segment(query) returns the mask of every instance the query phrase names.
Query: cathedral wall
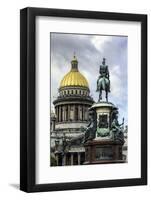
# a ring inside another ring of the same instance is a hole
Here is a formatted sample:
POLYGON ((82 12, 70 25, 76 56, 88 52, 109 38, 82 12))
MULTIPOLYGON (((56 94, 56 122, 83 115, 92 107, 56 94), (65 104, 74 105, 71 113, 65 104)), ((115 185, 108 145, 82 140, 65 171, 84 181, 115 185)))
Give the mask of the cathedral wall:
POLYGON ((68 123, 64 123, 56 124, 55 129, 67 129, 71 128, 69 129, 76 128, 80 128, 81 126, 85 126, 89 123, 84 122, 86 123, 80 122, 72 122, 74 123, 70 122, 70 124, 68 123))

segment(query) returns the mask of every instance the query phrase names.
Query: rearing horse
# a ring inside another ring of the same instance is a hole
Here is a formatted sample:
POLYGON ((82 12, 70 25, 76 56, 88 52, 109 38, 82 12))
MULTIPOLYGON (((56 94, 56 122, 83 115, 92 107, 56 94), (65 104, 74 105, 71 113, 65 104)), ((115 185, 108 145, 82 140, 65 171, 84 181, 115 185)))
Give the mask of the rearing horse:
POLYGON ((106 98, 107 103, 108 101, 108 92, 110 92, 110 80, 105 77, 100 77, 98 81, 98 86, 99 96, 99 100, 98 101, 102 100, 102 90, 104 90, 106 94, 105 96, 106 98))

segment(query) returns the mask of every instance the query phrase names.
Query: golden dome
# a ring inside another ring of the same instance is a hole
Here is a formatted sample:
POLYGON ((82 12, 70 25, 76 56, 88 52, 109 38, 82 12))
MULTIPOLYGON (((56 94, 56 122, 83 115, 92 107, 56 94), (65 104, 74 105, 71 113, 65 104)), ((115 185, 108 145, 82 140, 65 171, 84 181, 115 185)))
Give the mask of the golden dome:
POLYGON ((70 72, 67 73, 62 80, 60 84, 60 88, 70 86, 78 86, 85 87, 89 88, 89 87, 88 83, 86 79, 78 70, 78 62, 75 56, 74 56, 73 60, 71 62, 71 67, 72 65, 70 72))
POLYGON ((70 72, 65 75, 60 84, 60 87, 71 86, 78 86, 89 87, 88 84, 88 83, 85 77, 79 72, 73 71, 71 70, 70 72))

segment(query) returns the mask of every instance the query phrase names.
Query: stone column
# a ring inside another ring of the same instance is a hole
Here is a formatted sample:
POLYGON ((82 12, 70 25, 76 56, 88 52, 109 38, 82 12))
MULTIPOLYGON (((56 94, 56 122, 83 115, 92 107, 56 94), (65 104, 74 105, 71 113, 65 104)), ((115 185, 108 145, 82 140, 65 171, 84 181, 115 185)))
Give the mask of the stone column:
POLYGON ((60 120, 60 112, 59 107, 61 106, 58 106, 58 123, 60 120))
POLYGON ((58 108, 59 114, 59 123, 61 120, 61 106, 59 104, 58 108))
POLYGON ((57 116, 59 122, 59 106, 57 106, 57 116))
POLYGON ((83 106, 81 104, 81 119, 83 122, 83 106))
POLYGON ((66 116, 65 114, 66 118, 65 120, 68 121, 68 105, 66 105, 65 110, 66 116))
POLYGON ((64 110, 64 106, 62 106, 62 121, 66 120, 65 119, 64 113, 65 114, 64 110))
POLYGON ((70 108, 70 119, 74 120, 74 105, 71 105, 70 108))
POLYGON ((80 105, 80 110, 81 120, 83 120, 82 111, 82 105, 80 105))
POLYGON ((68 122, 70 119, 70 105, 68 105, 68 122))
POLYGON ((78 119, 81 120, 80 113, 80 105, 78 105, 78 119))
POLYGON ((71 153, 71 165, 75 164, 73 162, 73 153, 71 153))
POLYGON ((59 117, 59 115, 58 117, 59 113, 58 111, 58 107, 57 105, 56 110, 57 121, 58 123, 59 117))
POLYGON ((66 105, 64 105, 64 121, 66 121, 66 105))
POLYGON ((74 122, 76 118, 75 115, 75 105, 73 105, 73 118, 74 122))
POLYGON ((55 111, 56 117, 56 121, 58 121, 57 118, 57 107, 55 107, 55 111))
POLYGON ((79 151, 78 153, 78 165, 80 165, 81 161, 81 155, 79 151))
POLYGON ((85 114, 84 109, 84 105, 82 105, 82 121, 86 120, 85 119, 85 114))
POLYGON ((85 120, 88 120, 88 106, 85 106, 85 120))
POLYGON ((74 108, 74 120, 77 121, 78 121, 79 117, 79 114, 78 105, 75 105, 74 108))
POLYGON ((66 105, 64 105, 64 121, 66 121, 66 105))
POLYGON ((60 106, 60 120, 62 123, 63 114, 62 110, 62 106, 60 106))
POLYGON ((63 121, 63 116, 64 118, 63 113, 63 106, 61 106, 61 121, 63 121))
POLYGON ((55 115, 57 112, 57 108, 55 106, 55 115))
POLYGON ((66 121, 66 105, 64 105, 64 121, 66 121))
POLYGON ((65 166, 66 164, 66 154, 64 154, 63 157, 62 161, 62 165, 65 166))

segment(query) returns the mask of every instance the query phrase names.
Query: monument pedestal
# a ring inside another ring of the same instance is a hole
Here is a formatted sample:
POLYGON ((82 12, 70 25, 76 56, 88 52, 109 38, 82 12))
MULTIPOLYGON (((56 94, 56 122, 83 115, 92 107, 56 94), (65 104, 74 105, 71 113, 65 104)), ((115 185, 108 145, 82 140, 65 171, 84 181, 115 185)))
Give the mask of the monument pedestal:
POLYGON ((124 143, 123 130, 118 122, 117 117, 118 109, 115 105, 110 102, 106 102, 102 101, 91 105, 93 106, 89 109, 94 113, 93 121, 96 123, 92 123, 92 128, 90 125, 88 128, 90 137, 88 137, 84 144, 85 150, 85 160, 84 164, 95 164, 116 163, 124 163, 122 152, 123 145, 124 143))
POLYGON ((122 159, 122 147, 123 145, 119 142, 114 141, 110 140, 106 139, 108 140, 96 140, 88 141, 88 142, 84 144, 85 150, 85 160, 84 164, 98 164, 115 163, 122 163, 126 162, 122 159))

